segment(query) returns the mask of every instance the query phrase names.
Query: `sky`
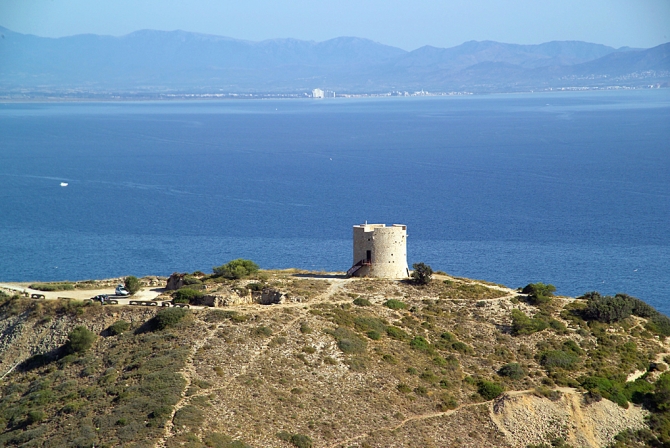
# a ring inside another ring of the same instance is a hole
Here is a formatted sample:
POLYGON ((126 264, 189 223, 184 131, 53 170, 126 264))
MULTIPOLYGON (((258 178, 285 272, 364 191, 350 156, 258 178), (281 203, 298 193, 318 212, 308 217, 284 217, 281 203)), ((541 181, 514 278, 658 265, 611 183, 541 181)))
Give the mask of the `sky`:
POLYGON ((625 46, 647 48, 670 41, 670 0, 332 0, 100 0, 0 0, 0 25, 13 31, 47 37, 58 37, 88 33, 120 36, 140 29, 179 30, 212 34, 256 41, 275 38, 291 38, 320 41, 341 36, 357 36, 409 50, 426 45, 450 47, 472 40, 493 40, 506 43, 535 44, 555 40, 579 40, 617 47, 625 46))

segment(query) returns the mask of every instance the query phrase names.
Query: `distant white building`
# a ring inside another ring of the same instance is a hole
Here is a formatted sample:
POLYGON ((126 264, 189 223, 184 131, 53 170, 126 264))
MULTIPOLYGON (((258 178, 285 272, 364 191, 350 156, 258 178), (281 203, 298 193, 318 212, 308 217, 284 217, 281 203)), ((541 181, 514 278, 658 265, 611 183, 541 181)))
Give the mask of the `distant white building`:
POLYGON ((312 98, 324 98, 324 91, 320 89, 317 88, 312 90, 312 98))

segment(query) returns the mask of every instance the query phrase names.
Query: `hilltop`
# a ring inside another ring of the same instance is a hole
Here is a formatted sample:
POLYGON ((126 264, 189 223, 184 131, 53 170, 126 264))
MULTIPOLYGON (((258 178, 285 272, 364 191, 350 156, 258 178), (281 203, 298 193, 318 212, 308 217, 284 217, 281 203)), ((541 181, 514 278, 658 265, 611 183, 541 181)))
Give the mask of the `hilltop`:
MULTIPOLYGON (((232 279, 197 272, 174 277, 171 286, 180 289, 161 292, 157 299, 185 299, 193 304, 209 300, 228 306, 182 308, 107 306, 69 299, 37 300, 3 294, 0 305, 0 389, 0 442, 5 446, 272 447, 551 446, 641 446, 667 440, 665 411, 670 382, 667 368, 669 321, 643 302, 625 295, 609 298, 591 294, 579 299, 555 296, 548 285, 536 284, 522 291, 481 281, 436 274, 429 285, 420 286, 407 281, 345 278, 342 274, 289 271, 260 271, 250 278, 232 279)), ((91 291, 116 282, 112 281, 86 284, 91 291)), ((157 278, 143 279, 146 290, 157 278)))

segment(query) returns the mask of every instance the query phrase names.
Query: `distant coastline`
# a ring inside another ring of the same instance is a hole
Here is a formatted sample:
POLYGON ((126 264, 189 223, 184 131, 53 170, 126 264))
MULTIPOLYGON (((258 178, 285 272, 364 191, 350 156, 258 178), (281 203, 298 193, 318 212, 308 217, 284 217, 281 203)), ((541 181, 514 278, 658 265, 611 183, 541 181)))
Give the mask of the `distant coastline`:
POLYGON ((163 94, 159 93, 136 95, 127 94, 119 95, 110 95, 94 94, 77 96, 61 95, 49 95, 29 94, 23 97, 17 96, 7 96, 0 94, 0 103, 35 103, 82 102, 159 102, 182 101, 212 101, 239 100, 294 100, 327 101, 350 99, 408 98, 487 96, 512 95, 590 92, 609 92, 632 91, 663 90, 670 88, 670 84, 663 85, 630 87, 623 86, 588 87, 582 88, 569 87, 549 88, 543 90, 487 92, 416 92, 405 95, 373 92, 365 93, 347 93, 337 94, 335 98, 313 98, 306 93, 285 94, 279 93, 254 93, 200 94, 194 93, 172 94, 163 94))
POLYGON ((280 39, 256 42, 185 32, 141 31, 122 37, 83 35, 54 39, 22 34, 0 27, 3 33, 0 46, 3 64, 0 68, 0 95, 6 98, 31 96, 84 97, 119 96, 159 99, 163 96, 196 97, 218 96, 267 97, 309 97, 314 89, 337 96, 401 95, 492 93, 550 91, 558 89, 579 90, 669 87, 670 79, 670 42, 646 49, 624 47, 618 48, 581 41, 555 41, 534 45, 522 45, 488 41, 469 41, 451 48, 422 47, 411 51, 356 37, 340 37, 321 42, 280 39))

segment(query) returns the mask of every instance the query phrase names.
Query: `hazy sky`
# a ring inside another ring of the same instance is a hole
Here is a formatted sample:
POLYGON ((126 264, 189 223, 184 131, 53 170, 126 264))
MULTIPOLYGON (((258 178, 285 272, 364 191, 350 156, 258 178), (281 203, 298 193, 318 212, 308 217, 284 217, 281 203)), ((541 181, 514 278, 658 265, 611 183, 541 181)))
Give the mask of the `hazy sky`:
POLYGON ((370 0, 188 0, 0 0, 0 25, 18 32, 54 37, 85 33, 123 35, 140 29, 183 30, 254 40, 284 37, 321 41, 340 36, 358 36, 410 50, 425 45, 448 47, 470 40, 493 40, 511 43, 532 44, 555 40, 581 40, 615 46, 650 47, 670 41, 670 0, 370 0))

